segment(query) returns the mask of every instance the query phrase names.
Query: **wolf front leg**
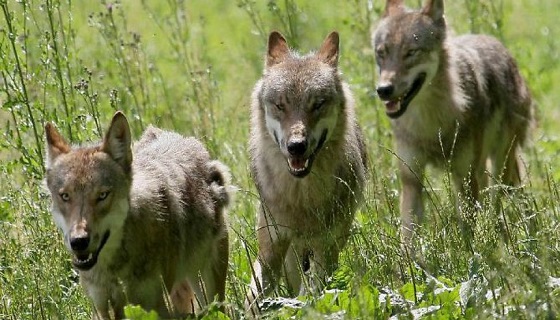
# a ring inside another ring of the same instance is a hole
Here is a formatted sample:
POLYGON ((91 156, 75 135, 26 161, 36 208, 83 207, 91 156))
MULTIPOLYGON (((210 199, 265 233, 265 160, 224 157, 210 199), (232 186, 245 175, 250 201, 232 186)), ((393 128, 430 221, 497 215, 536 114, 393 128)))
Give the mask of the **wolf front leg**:
POLYGON ((196 310, 197 302, 196 297, 192 288, 187 279, 175 284, 172 289, 170 293, 170 299, 172 303, 175 312, 179 315, 185 315, 194 314, 196 310))
POLYGON ((113 319, 117 320, 126 318, 125 317, 124 310, 124 306, 113 307, 113 317, 111 317, 109 310, 108 303, 105 307, 95 306, 93 312, 92 316, 92 320, 109 320, 113 319))
MULTIPOLYGON (((224 230, 224 235, 218 240, 216 249, 211 253, 212 257, 210 264, 208 267, 201 270, 201 274, 203 283, 202 291, 198 294, 198 299, 201 306, 206 306, 216 299, 220 302, 223 302, 225 298, 225 290, 228 264, 229 246, 227 231, 224 230)), ((219 308, 224 311, 223 306, 219 308)))
MULTIPOLYGON (((170 296, 174 309, 173 317, 187 317, 195 314, 216 299, 220 302, 223 302, 225 298, 225 289, 228 263, 229 245, 227 232, 217 242, 215 247, 212 251, 205 254, 210 257, 210 261, 195 273, 189 275, 182 281, 175 284, 171 292, 170 296)), ((219 309, 224 312, 224 307, 222 304, 219 309)))
POLYGON ((108 308, 103 309, 96 307, 94 307, 93 313, 91 318, 93 319, 91 320, 107 320, 111 319, 108 309, 108 308))
POLYGON ((258 305, 258 300, 267 295, 275 288, 281 275, 282 266, 287 253, 290 242, 287 238, 287 233, 284 227, 278 226, 269 214, 265 213, 265 210, 261 209, 259 213, 257 235, 259 247, 258 256, 253 265, 252 274, 252 278, 245 304, 246 310, 254 315, 259 314, 258 305))
POLYGON ((400 200, 401 224, 401 239, 404 245, 407 250, 412 250, 412 239, 414 232, 414 225, 421 223, 423 218, 422 181, 424 166, 416 165, 412 167, 406 163, 400 163, 399 167, 402 190, 400 200))
MULTIPOLYGON (((210 278, 213 283, 214 292, 212 294, 217 296, 218 301, 223 302, 225 299, 226 281, 228 268, 229 256, 229 238, 226 229, 225 234, 220 240, 218 245, 217 254, 213 262, 213 264, 210 278)), ((211 298, 215 298, 213 295, 211 298)))
POLYGON ((89 272, 80 272, 80 282, 85 291, 87 296, 91 299, 93 306, 92 319, 96 320, 115 319, 124 319, 125 294, 119 281, 116 277, 112 277, 104 278, 97 273, 89 272), (111 317, 111 308, 112 310, 113 317, 111 317))
POLYGON ((301 245, 300 241, 293 240, 287 251, 285 261, 285 272, 287 284, 287 289, 291 296, 296 296, 303 293, 304 286, 302 286, 302 282, 304 275, 308 268, 309 262, 309 250, 304 249, 301 245))
MULTIPOLYGON (((312 282, 310 283, 312 291, 316 294, 320 294, 326 286, 329 279, 334 273, 338 267, 339 263, 339 254, 345 246, 350 232, 342 232, 342 234, 330 233, 327 239, 320 239, 320 241, 315 241, 310 259, 311 261, 312 273, 312 282)), ((340 229, 349 230, 351 226, 346 227, 340 229)))

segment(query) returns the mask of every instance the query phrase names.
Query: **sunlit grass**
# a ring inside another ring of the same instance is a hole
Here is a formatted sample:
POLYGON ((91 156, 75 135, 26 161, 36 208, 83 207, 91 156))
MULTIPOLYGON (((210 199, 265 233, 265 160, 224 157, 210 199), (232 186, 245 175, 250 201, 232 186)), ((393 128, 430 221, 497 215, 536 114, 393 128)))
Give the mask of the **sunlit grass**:
MULTIPOLYGON (((238 189, 230 214, 231 253, 226 304, 229 318, 242 317, 244 296, 257 248, 254 230, 257 195, 250 178, 247 148, 250 92, 262 72, 267 33, 278 29, 303 52, 313 48, 333 29, 341 33, 340 68, 355 94, 359 121, 366 135, 371 170, 366 200, 356 219, 349 244, 341 256, 341 265, 324 295, 298 297, 306 306, 301 309, 285 307, 273 312, 279 317, 313 318, 344 312, 347 318, 372 318, 428 312, 441 318, 482 317, 555 317, 560 310, 559 287, 553 280, 560 275, 560 196, 558 191, 560 143, 558 131, 560 91, 554 89, 560 78, 559 58, 560 28, 556 22, 560 1, 446 1, 447 22, 459 33, 474 31, 499 36, 517 59, 521 71, 528 81, 538 108, 538 126, 524 155, 530 177, 524 189, 506 193, 497 186, 486 191, 485 209, 477 216, 473 239, 465 239, 458 227, 453 198, 457 196, 443 172, 428 170, 426 223, 419 229, 426 270, 420 269, 401 248, 399 240, 398 183, 389 122, 374 94, 375 68, 368 35, 382 12, 383 1, 354 0, 328 3, 316 0, 300 1, 169 1, 48 1, 41 3, 26 1, 0 1, 0 269, 0 319, 88 319, 92 306, 83 293, 50 215, 48 197, 43 188, 43 128, 46 121, 53 121, 73 143, 99 140, 116 108, 126 112, 136 138, 149 123, 202 139, 213 155, 230 166, 238 189), (498 207, 493 197, 503 195, 498 207)), ((208 313, 209 319, 218 314, 215 310, 208 313)), ((141 311, 131 308, 130 312, 141 315, 141 311)))

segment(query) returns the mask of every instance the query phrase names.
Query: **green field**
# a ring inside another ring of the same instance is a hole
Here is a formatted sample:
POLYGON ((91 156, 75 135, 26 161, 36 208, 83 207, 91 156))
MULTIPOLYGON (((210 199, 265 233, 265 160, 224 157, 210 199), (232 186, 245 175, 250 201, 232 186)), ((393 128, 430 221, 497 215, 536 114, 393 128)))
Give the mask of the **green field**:
MULTIPOLYGON (((389 121, 374 91, 376 72, 369 34, 381 15, 385 1, 363 0, 332 1, 252 0, 132 1, 0 0, 0 211, 0 319, 89 319, 92 307, 81 288, 49 211, 49 196, 42 182, 44 171, 44 124, 51 120, 72 143, 99 141, 115 110, 124 110, 133 128, 135 138, 150 124, 197 137, 207 145, 212 155, 230 166, 238 190, 229 213, 231 253, 227 287, 226 315, 220 315, 213 305, 202 317, 242 319, 244 294, 250 279, 250 265, 256 254, 255 210, 259 200, 250 177, 248 160, 249 108, 251 90, 262 71, 268 33, 272 30, 281 30, 293 47, 306 51, 317 48, 329 31, 338 30, 341 37, 340 69, 355 94, 358 119, 365 133, 371 169, 365 203, 357 215, 349 244, 341 255, 341 264, 324 294, 297 297, 303 304, 295 308, 292 300, 276 300, 270 318, 378 319, 391 317, 474 318, 556 318, 560 312, 560 171, 559 90, 553 89, 560 80, 560 28, 557 23, 560 12, 560 0, 480 0, 446 1, 446 22, 457 33, 490 33, 501 39, 511 51, 529 84, 538 110, 538 124, 524 153, 529 178, 523 190, 504 193, 499 185, 484 190, 484 207, 477 215, 473 239, 465 239, 459 229, 454 200, 457 196, 446 173, 429 169, 426 184, 426 220, 418 232, 426 267, 421 269, 401 248, 399 237, 399 184, 389 121)), ((150 318, 140 310, 132 307, 126 309, 131 318, 150 318)), ((414 7, 420 0, 407 2, 414 7)))

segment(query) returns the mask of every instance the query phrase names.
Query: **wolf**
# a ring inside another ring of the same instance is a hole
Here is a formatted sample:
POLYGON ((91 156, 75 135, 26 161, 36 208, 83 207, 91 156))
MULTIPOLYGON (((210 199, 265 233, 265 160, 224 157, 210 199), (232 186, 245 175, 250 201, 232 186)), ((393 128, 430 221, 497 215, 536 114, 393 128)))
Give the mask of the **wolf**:
POLYGON ((402 227, 402 237, 405 244, 410 244, 416 223, 421 223, 423 214, 422 192, 424 171, 427 164, 449 168, 456 189, 476 208, 482 190, 488 183, 487 162, 491 164, 491 178, 505 185, 516 186, 522 182, 524 173, 520 157, 520 151, 534 122, 533 105, 529 89, 518 69, 514 59, 497 39, 486 35, 473 35, 449 36, 446 28, 443 0, 428 0, 420 10, 411 10, 404 7, 402 0, 387 0, 385 13, 371 36, 379 74, 376 90, 385 107, 385 111, 391 120, 399 163, 399 172, 402 189, 400 204, 402 227))
POLYGON ((285 278, 289 295, 302 291, 302 272, 312 267, 318 289, 337 266, 339 253, 347 241, 355 212, 362 201, 367 172, 366 149, 361 131, 356 120, 353 97, 346 83, 342 81, 338 70, 339 36, 337 32, 330 32, 317 52, 301 55, 289 48, 286 40, 279 32, 273 31, 269 36, 263 76, 254 87, 252 98, 249 145, 252 177, 257 187, 261 202, 257 215, 258 256, 253 265, 253 274, 245 306, 253 311, 259 299, 274 290, 280 279, 285 278))
POLYGON ((47 144, 46 183, 52 198, 51 212, 55 223, 62 232, 65 244, 72 257, 72 264, 79 274, 81 284, 95 307, 93 319, 123 319, 125 304, 137 304, 148 310, 154 310, 162 317, 174 317, 192 313, 216 298, 223 302, 228 261, 228 237, 225 212, 230 196, 230 174, 228 168, 218 160, 212 160, 204 146, 194 138, 188 138, 150 126, 132 149, 130 128, 124 113, 116 112, 102 142, 95 146, 70 146, 52 123, 47 123, 45 127, 47 144))

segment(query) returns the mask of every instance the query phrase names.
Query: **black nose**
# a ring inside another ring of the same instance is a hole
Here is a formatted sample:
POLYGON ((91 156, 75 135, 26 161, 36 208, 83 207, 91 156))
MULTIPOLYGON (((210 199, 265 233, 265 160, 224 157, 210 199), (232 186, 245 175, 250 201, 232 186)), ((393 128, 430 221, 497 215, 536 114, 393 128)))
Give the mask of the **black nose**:
POLYGON ((297 140, 290 140, 287 145, 288 152, 293 156, 299 156, 304 155, 308 147, 307 140, 303 139, 299 139, 297 140))
POLYGON ((389 99, 392 95, 394 91, 394 86, 390 84, 386 85, 377 87, 376 90, 378 94, 378 96, 382 99, 389 99))
POLYGON ((89 236, 85 235, 84 235, 76 237, 72 237, 70 240, 70 245, 73 251, 83 251, 87 249, 89 245, 90 240, 89 236))

